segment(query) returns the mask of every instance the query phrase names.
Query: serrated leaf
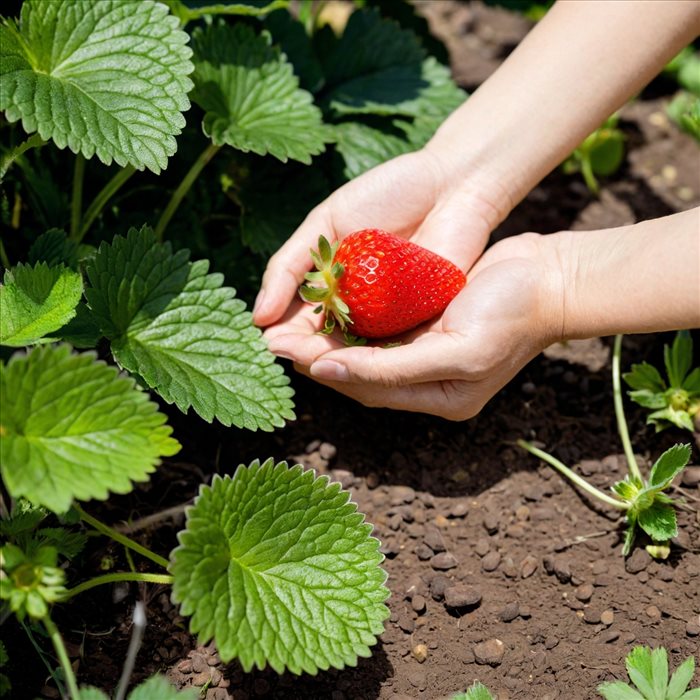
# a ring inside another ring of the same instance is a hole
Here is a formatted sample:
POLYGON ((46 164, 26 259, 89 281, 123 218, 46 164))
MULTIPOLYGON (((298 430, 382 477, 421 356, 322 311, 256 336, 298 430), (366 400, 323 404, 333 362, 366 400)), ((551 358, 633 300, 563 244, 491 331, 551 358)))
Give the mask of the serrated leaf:
POLYGON ((182 112, 190 107, 187 94, 193 85, 187 76, 193 69, 187 34, 178 28, 178 21, 162 4, 146 0, 55 2, 51 0, 26 0, 22 6, 19 30, 6 21, 0 29, 0 106, 10 123, 20 120, 27 133, 38 132, 42 138, 89 158, 95 155, 108 166, 113 160, 122 166, 129 165, 159 173, 176 150, 175 138, 186 124, 182 112))
POLYGON ((638 364, 633 364, 630 372, 622 374, 623 378, 630 388, 637 390, 646 390, 652 393, 663 393, 667 388, 666 383, 657 369, 646 361, 638 364))
POLYGON ((36 239, 30 248, 28 254, 28 261, 32 266, 42 261, 52 268, 61 264, 73 270, 78 270, 78 243, 69 240, 65 232, 59 229, 51 229, 36 239))
POLYGON ((85 295, 110 342, 114 357, 121 366, 139 376, 169 403, 175 403, 184 413, 191 407, 204 419, 211 422, 215 418, 225 425, 267 430, 284 425, 285 420, 294 418, 289 381, 266 346, 243 302, 235 297, 235 289, 221 286, 224 278, 219 274, 207 274, 209 263, 205 259, 190 264, 188 250, 173 253, 169 244, 157 244, 151 230, 145 227, 140 231, 131 228, 126 238, 116 237, 111 245, 103 243, 87 271, 91 285, 85 295))
POLYGON ((638 488, 628 481, 626 480, 616 482, 612 487, 612 490, 624 500, 629 501, 633 500, 638 492, 638 488))
MULTIPOLYGON (((635 685, 648 700, 656 700, 654 681, 654 672, 653 653, 650 648, 643 646, 637 646, 629 653, 625 660, 626 667, 630 678, 635 685)), ((666 672, 666 681, 668 676, 666 672)), ((663 653, 666 653, 664 648, 663 653)))
POLYGON ((65 346, 39 346, 26 355, 15 353, 7 365, 0 366, 0 395, 3 407, 0 452, 0 469, 8 491, 15 497, 23 496, 34 504, 42 505, 57 513, 65 513, 73 500, 106 499, 109 492, 126 493, 131 490, 133 481, 144 481, 160 461, 160 457, 174 455, 181 446, 170 436, 171 428, 165 424, 166 418, 144 392, 136 389, 132 379, 118 376, 116 369, 96 360, 94 353, 74 354, 65 346))
POLYGON ((190 627, 204 642, 213 638, 224 662, 237 657, 245 671, 268 664, 275 670, 316 674, 318 670, 357 664, 357 656, 368 656, 389 612, 383 602, 388 597, 378 541, 370 536, 371 528, 338 483, 329 484, 327 477, 315 478, 313 472, 269 460, 262 464, 240 465, 233 478, 215 476, 212 487, 203 487, 193 507, 188 510, 186 529, 179 534, 179 546, 172 552, 173 600, 180 603, 182 615, 191 616, 190 627))
POLYGON ((667 700, 680 700, 692 680, 695 669, 695 659, 690 655, 682 664, 677 667, 670 680, 667 691, 667 700))
POLYGON ((648 415, 647 419, 647 423, 656 425, 657 433, 667 427, 669 423, 683 429, 694 431, 693 423, 687 411, 674 409, 670 406, 654 412, 648 415))
POLYGON ((607 682, 602 684, 597 687, 597 692, 606 700, 646 700, 641 694, 622 681, 615 681, 613 682, 607 682))
POLYGON ((628 396, 636 403, 646 408, 655 409, 662 409, 668 404, 664 393, 653 393, 648 390, 636 390, 628 392, 628 396))
POLYGON ((356 177, 366 171, 387 160, 415 149, 408 140, 358 122, 343 122, 332 127, 335 139, 335 148, 343 157, 345 162, 344 175, 349 179, 356 177))
POLYGON ((50 267, 45 263, 38 263, 34 266, 20 264, 5 272, 4 284, 0 286, 0 343, 12 347, 19 347, 39 342, 46 336, 62 326, 75 316, 75 309, 82 296, 83 286, 81 275, 63 266, 50 267))
POLYGON ((692 362, 693 352, 693 343, 689 332, 685 330, 677 332, 672 345, 664 347, 664 359, 669 380, 670 387, 675 388, 681 388, 685 377, 689 370, 692 362))
POLYGON ((190 97, 205 111, 203 129, 216 146, 227 144, 242 151, 273 156, 284 162, 291 159, 310 164, 312 156, 323 152, 329 136, 322 122, 320 109, 313 105, 313 96, 298 87, 299 82, 285 56, 272 46, 268 32, 258 35, 247 25, 218 23, 205 29, 197 28, 193 33, 195 72, 193 78, 196 86, 190 97))
POLYGON ((665 489, 671 482, 676 475, 679 474, 688 463, 692 453, 690 444, 675 444, 663 453, 656 461, 652 467, 650 474, 649 482, 650 486, 660 489, 665 489))
POLYGON ((655 540, 662 542, 668 540, 678 535, 676 514, 673 506, 662 503, 654 502, 651 506, 638 512, 637 521, 640 527, 655 540))
POLYGON ((163 675, 155 675, 145 681, 132 690, 128 697, 128 700, 195 700, 198 696, 198 689, 189 688, 179 692, 163 675))
POLYGON ((102 337, 100 326, 95 316, 86 304, 81 301, 77 306, 75 310, 75 316, 65 325, 60 328, 52 335, 56 338, 69 343, 74 347, 80 349, 90 349, 96 347, 100 338, 102 337))
POLYGON ((48 545, 54 547, 59 554, 69 560, 75 558, 83 549, 87 541, 87 537, 85 533, 81 532, 72 532, 60 527, 58 528, 42 528, 37 531, 38 546, 44 546, 48 545))

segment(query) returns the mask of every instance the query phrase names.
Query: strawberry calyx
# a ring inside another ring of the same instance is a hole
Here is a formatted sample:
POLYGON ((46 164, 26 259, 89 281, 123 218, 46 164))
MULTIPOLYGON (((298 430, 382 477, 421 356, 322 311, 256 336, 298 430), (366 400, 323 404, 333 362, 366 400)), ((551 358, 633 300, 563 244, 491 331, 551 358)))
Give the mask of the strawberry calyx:
POLYGON ((339 244, 337 240, 331 245, 325 237, 319 235, 318 251, 311 249, 310 253, 315 266, 316 270, 305 275, 305 280, 314 283, 314 287, 304 283, 300 288, 300 295, 306 302, 319 303, 313 312, 325 314, 324 326, 321 332, 328 334, 332 333, 337 322, 345 334, 351 337, 347 332, 347 325, 352 323, 349 306, 337 295, 338 281, 344 273, 343 265, 335 261, 335 257, 339 244))

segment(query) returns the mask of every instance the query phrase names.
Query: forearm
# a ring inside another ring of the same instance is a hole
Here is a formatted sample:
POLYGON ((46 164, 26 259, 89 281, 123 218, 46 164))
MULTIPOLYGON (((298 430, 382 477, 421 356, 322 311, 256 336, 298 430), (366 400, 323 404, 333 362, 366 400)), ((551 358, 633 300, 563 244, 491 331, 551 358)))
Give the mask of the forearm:
POLYGON ((426 148, 446 163, 446 170, 499 189, 501 218, 538 182, 564 159, 592 131, 658 73, 669 59, 700 32, 700 3, 681 0, 567 0, 558 2, 512 53, 504 63, 441 127, 426 148))
POLYGON ((581 338, 626 333, 656 332, 686 328, 700 327, 700 207, 685 212, 620 228, 597 231, 565 232, 544 237, 542 242, 561 272, 561 279, 553 283, 551 315, 562 328, 558 334, 561 339, 581 338))

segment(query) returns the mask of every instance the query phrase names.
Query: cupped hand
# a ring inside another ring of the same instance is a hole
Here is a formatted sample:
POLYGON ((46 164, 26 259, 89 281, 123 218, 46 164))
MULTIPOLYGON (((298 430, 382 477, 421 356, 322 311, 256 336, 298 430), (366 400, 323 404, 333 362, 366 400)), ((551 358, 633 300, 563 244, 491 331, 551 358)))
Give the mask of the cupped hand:
POLYGON ((491 231, 511 209, 502 190, 497 185, 480 181, 477 176, 464 178, 456 172, 449 159, 426 148, 391 160, 361 175, 340 188, 312 211, 299 228, 269 261, 254 309, 254 320, 257 325, 265 327, 276 323, 293 308, 299 286, 312 266, 309 250, 317 248, 319 235, 323 235, 331 242, 363 228, 379 228, 409 239, 449 259, 464 270, 468 270, 483 251, 491 231))
POLYGON ((368 406, 383 407, 430 413, 454 420, 464 420, 477 414, 489 399, 546 346, 560 337, 562 324, 562 277, 556 252, 544 236, 524 234, 500 242, 488 250, 470 272, 467 285, 438 319, 408 334, 397 347, 344 347, 340 338, 318 334, 320 322, 311 305, 295 302, 282 320, 266 332, 272 352, 293 360, 297 370, 368 406))

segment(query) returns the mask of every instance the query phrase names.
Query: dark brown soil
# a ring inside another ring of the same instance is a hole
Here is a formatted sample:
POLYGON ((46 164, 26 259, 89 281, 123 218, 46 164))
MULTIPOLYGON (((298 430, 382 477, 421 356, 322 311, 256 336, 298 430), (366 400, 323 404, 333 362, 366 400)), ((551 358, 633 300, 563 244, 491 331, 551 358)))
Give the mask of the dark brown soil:
MULTIPOLYGON (((232 473, 238 464, 271 457, 303 463, 347 486, 381 539, 389 577, 391 617, 372 657, 354 668, 301 678, 260 670, 246 675, 234 664, 222 665, 212 647, 199 647, 161 586, 98 588, 54 613, 65 635, 82 682, 109 689, 116 685, 129 641, 131 612, 138 597, 147 603, 149 624, 133 680, 138 681, 159 670, 179 686, 200 686, 207 700, 262 698, 353 700, 440 698, 464 689, 477 678, 489 686, 499 699, 580 700, 594 697, 597 683, 624 675, 624 657, 634 644, 666 645, 673 665, 698 651, 700 636, 700 483, 683 485, 687 506, 679 515, 680 532, 669 560, 656 563, 640 548, 626 561, 620 556, 621 526, 616 514, 593 503, 551 470, 513 445, 519 437, 536 440, 603 489, 625 474, 612 404, 608 338, 552 350, 534 360, 471 422, 457 424, 430 417, 362 407, 300 377, 294 377, 298 421, 271 435, 241 433, 170 412, 185 451, 130 496, 87 508, 112 524, 145 516, 187 501, 213 473, 232 473)), ((579 179, 552 173, 495 233, 495 239, 521 232, 614 226, 700 204, 697 147, 663 116, 668 96, 644 97, 621 112, 629 150, 625 166, 594 199, 579 179)), ((492 71, 529 28, 526 20, 501 10, 443 0, 423 5, 436 32, 449 45, 456 77, 467 87, 474 87, 492 71)), ((13 659, 19 659, 13 677, 16 699, 57 696, 43 680, 44 671, 20 629, 9 623, 2 629, 13 659)), ((675 442, 693 439, 677 430, 655 435, 640 410, 628 405, 631 438, 644 466, 675 442)), ((626 339, 623 366, 645 359, 658 362, 666 336, 640 336, 626 339)), ((173 546, 182 515, 134 535, 165 555, 173 546)), ((114 557, 116 570, 127 566, 122 549, 93 541, 88 565, 96 574, 106 555, 114 557)), ((694 460, 697 465, 699 435, 695 435, 694 460)))

